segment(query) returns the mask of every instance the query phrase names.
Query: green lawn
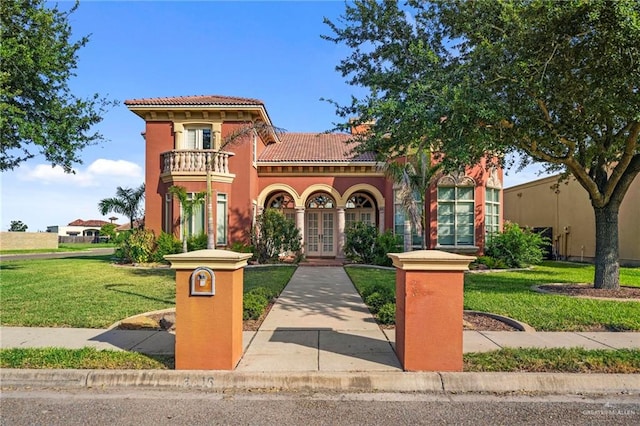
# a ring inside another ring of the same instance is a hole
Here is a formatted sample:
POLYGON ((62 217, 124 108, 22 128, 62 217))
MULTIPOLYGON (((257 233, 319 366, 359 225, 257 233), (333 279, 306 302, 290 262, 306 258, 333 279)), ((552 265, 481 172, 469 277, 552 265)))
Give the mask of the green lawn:
MULTIPOLYGON (((640 350, 591 350, 572 348, 534 349, 536 348, 516 349, 509 348, 496 351, 481 353, 468 353, 463 356, 465 372, 541 372, 635 374, 640 373, 640 350)), ((149 356, 133 352, 102 350, 87 347, 80 349, 42 348, 24 349, 20 348, 0 350, 0 368, 68 369, 173 369, 175 364, 174 356, 149 356)))
MULTIPOLYGON (((130 316, 150 311, 175 307, 175 271, 170 269, 147 269, 118 266, 111 263, 111 256, 82 256, 63 259, 44 259, 13 261, 3 261, 0 265, 0 299, 2 303, 0 323, 5 326, 83 327, 90 328, 103 328, 130 316)), ((274 267, 270 268, 249 268, 245 270, 245 291, 258 285, 278 287, 280 291, 289 280, 296 267, 274 267)))
MULTIPOLYGON (((582 299, 557 295, 542 294, 532 291, 531 286, 548 283, 583 283, 591 281, 593 277, 593 265, 588 265, 557 262, 547 262, 530 270, 523 271, 470 274, 465 274, 464 309, 500 314, 526 323, 540 331, 577 331, 595 327, 616 331, 640 331, 640 302, 622 302, 591 299, 582 299)), ((395 271, 365 268, 345 268, 359 291, 368 286, 381 285, 395 290, 395 271)), ((621 268, 621 284, 640 287, 640 268, 621 268)))
POLYGON ((57 249, 39 249, 17 250, 0 250, 0 255, 7 254, 19 254, 42 253, 68 252, 89 250, 93 249, 102 248, 115 248, 117 245, 110 243, 63 243, 59 245, 57 249))

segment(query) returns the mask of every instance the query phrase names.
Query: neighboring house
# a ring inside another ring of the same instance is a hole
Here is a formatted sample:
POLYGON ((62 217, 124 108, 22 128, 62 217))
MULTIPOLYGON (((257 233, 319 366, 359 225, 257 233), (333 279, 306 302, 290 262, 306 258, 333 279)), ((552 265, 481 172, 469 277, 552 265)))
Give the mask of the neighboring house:
MULTIPOLYGON (((595 217, 588 194, 573 177, 559 184, 557 175, 504 189, 504 219, 529 227, 541 230, 546 228, 552 241, 553 255, 557 258, 578 261, 593 261, 595 256, 595 217)), ((620 207, 619 216, 619 239, 620 263, 624 265, 640 265, 640 221, 637 216, 640 211, 640 179, 634 179, 620 207)))
POLYGON ((98 237, 101 227, 106 224, 113 223, 108 221, 98 220, 86 220, 78 219, 65 226, 48 226, 46 232, 56 233, 60 236, 69 236, 94 237, 98 237))
MULTIPOLYGON (((117 226, 115 230, 116 232, 117 233, 130 230, 131 228, 131 224, 130 222, 126 222, 125 224, 117 226)), ((133 228, 136 229, 140 228, 144 228, 144 218, 140 219, 135 219, 133 224, 133 228)))
MULTIPOLYGON (((206 190, 207 166, 210 164, 214 203, 215 242, 217 247, 226 247, 235 242, 248 243, 248 235, 256 216, 267 208, 277 208, 294 221, 303 236, 304 251, 307 257, 343 257, 346 227, 357 221, 367 222, 382 231, 391 230, 403 237, 409 224, 396 196, 397 190, 392 182, 386 179, 372 153, 357 155, 350 154, 350 134, 249 132, 226 146, 220 146, 230 135, 237 134, 250 123, 261 122, 271 127, 272 123, 262 100, 221 96, 186 96, 178 97, 128 100, 124 102, 130 110, 145 120, 145 228, 158 234, 163 231, 179 236, 180 204, 167 193, 170 186, 179 185, 194 193, 206 190)), ((471 253, 482 253, 486 233, 501 229, 502 169, 487 171, 482 164, 462 174, 442 176, 429 192, 427 199, 431 206, 428 222, 430 227, 428 248, 471 253)), ((206 232, 206 222, 204 205, 187 220, 188 233, 192 235, 206 232)), ((419 249, 421 243, 420 236, 414 235, 412 244, 419 249)))

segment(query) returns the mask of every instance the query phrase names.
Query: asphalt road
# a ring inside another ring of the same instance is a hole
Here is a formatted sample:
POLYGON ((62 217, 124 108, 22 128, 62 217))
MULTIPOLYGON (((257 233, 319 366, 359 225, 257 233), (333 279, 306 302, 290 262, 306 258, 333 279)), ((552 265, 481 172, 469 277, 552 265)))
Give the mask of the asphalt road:
POLYGON ((380 394, 310 393, 217 393, 131 389, 109 390, 2 389, 0 425, 141 425, 278 425, 417 425, 421 424, 490 425, 640 425, 640 401, 637 395, 625 395, 601 397, 561 396, 503 396, 468 394, 452 395, 384 393, 380 394))

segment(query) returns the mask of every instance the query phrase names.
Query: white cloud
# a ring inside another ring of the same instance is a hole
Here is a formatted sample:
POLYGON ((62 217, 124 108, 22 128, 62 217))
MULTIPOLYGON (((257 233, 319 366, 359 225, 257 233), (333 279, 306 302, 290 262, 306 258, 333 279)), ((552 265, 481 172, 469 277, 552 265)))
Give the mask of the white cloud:
POLYGON ((113 182, 109 177, 118 178, 119 182, 124 177, 128 184, 131 181, 140 181, 143 179, 142 168, 137 164, 124 160, 119 160, 97 159, 88 166, 85 170, 77 169, 72 173, 65 173, 63 169, 58 166, 52 167, 48 165, 41 164, 31 168, 25 167, 20 175, 20 180, 32 181, 36 181, 40 184, 49 185, 53 184, 58 185, 62 184, 79 187, 86 187, 99 186, 106 181, 113 182))
POLYGON ((96 159, 87 169, 87 173, 93 175, 122 176, 140 179, 142 178, 142 168, 137 164, 124 160, 118 160, 96 159))

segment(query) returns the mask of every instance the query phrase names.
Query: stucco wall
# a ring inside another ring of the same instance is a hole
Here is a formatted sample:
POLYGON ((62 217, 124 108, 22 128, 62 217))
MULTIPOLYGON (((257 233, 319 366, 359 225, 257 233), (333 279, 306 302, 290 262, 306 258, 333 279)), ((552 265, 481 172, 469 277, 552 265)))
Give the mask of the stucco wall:
POLYGON ((0 232, 0 249, 3 250, 52 249, 58 249, 58 235, 55 233, 33 232, 0 232))
MULTIPOLYGON (((595 222, 594 213, 587 192, 573 179, 558 184, 558 178, 554 176, 505 189, 504 194, 504 218, 522 226, 537 227, 553 227, 554 250, 560 257, 572 260, 592 261, 595 255, 595 222)), ((635 179, 628 191, 620 208, 619 219, 619 244, 621 264, 635 265, 640 264, 640 223, 638 216, 640 201, 640 179, 635 179)))

